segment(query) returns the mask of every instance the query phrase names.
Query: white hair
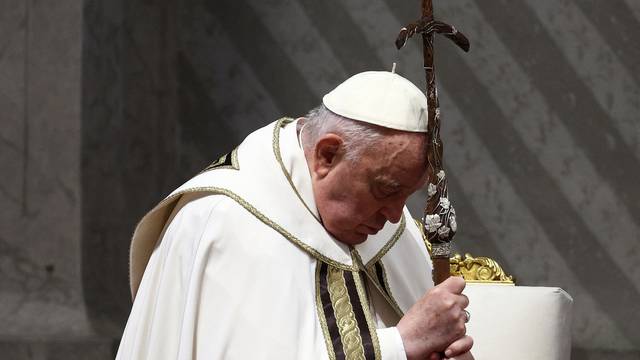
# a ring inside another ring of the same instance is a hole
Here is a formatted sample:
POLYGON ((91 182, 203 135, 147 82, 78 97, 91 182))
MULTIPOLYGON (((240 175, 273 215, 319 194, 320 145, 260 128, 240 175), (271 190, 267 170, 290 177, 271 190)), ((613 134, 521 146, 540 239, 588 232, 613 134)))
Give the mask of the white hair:
POLYGON ((364 150, 379 140, 383 136, 382 130, 372 125, 341 116, 332 112, 323 105, 321 105, 309 111, 306 117, 302 137, 302 145, 307 150, 313 148, 319 139, 326 134, 333 133, 342 137, 345 154, 345 159, 349 161, 356 161, 364 150))

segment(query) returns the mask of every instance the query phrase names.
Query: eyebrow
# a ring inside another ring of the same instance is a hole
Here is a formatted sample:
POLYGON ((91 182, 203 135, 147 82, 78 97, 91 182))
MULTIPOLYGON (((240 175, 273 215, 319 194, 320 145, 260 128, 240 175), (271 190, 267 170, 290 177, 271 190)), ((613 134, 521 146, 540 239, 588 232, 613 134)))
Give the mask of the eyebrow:
POLYGON ((382 185, 390 187, 394 189, 398 189, 402 188, 402 185, 398 182, 387 177, 383 175, 378 175, 373 179, 377 182, 382 185))

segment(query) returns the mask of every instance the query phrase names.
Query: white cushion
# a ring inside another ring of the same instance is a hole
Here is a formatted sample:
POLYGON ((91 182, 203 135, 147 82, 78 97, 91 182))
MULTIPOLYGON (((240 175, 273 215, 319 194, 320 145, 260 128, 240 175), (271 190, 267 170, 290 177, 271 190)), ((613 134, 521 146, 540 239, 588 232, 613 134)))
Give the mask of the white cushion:
MULTIPOLYGON (((498 360, 502 359, 533 360, 570 360, 571 340, 571 326, 572 298, 563 290, 559 288, 476 284, 468 284, 464 292, 470 299, 468 310, 472 318, 467 325, 467 333, 474 338, 474 345, 471 352, 476 360, 498 360)), ((465 358, 460 356, 458 360, 465 358)))

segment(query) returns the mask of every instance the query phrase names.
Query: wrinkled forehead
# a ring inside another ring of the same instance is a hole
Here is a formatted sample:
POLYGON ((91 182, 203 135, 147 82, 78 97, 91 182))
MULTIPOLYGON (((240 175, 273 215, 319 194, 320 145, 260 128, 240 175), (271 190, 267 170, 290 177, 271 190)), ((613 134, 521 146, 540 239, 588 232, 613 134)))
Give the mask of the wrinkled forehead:
POLYGON ((368 168, 368 172, 371 178, 382 181, 392 182, 396 182, 404 186, 408 186, 426 179, 428 172, 426 149, 426 136, 413 133, 405 134, 395 134, 381 138, 376 145, 369 148, 367 152, 367 156, 363 157, 365 164, 368 168))
POLYGON ((427 146, 428 140, 426 135, 422 133, 416 133, 391 130, 387 130, 377 143, 370 147, 373 156, 378 156, 379 162, 386 165, 405 166, 413 167, 423 165, 426 169, 427 161, 427 146))

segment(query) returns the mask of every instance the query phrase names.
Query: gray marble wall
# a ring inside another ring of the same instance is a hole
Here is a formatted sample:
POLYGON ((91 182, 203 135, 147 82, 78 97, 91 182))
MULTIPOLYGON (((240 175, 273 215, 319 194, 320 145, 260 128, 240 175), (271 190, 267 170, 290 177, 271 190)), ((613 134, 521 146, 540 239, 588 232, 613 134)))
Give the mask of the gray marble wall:
MULTIPOLYGON (((422 85, 418 43, 397 54, 391 43, 398 29, 417 15, 415 4, 385 0, 322 1, 300 0, 60 0, 56 1, 0 0, 0 169, 0 310, 0 359, 111 358, 130 308, 127 278, 129 236, 139 218, 168 192, 232 147, 254 129, 284 115, 299 116, 319 103, 323 94, 352 73, 372 69, 389 69, 397 61, 399 72, 422 85)), ((640 173, 640 80, 635 71, 640 64, 640 52, 633 35, 640 27, 640 4, 636 1, 508 1, 436 0, 436 14, 469 34, 473 51, 464 55, 443 41, 438 41, 437 65, 444 127, 445 159, 461 227, 457 240, 458 249, 496 258, 524 285, 561 286, 575 297, 574 337, 574 359, 637 359, 640 355, 640 293, 639 192, 636 183, 640 173)), ((421 192, 408 205, 418 213, 424 197, 421 192)))
POLYGON ((3 207, 0 213, 0 322, 0 359, 112 358, 130 307, 127 274, 128 239, 137 219, 166 191, 176 183, 174 153, 173 124, 176 114, 175 54, 171 24, 175 19, 172 2, 79 1, 51 1, 0 1, 0 89, 1 139, 0 160, 3 171, 0 186, 3 207))
POLYGON ((83 1, 67 0, 53 2, 5 0, 0 2, 0 118, 1 122, 0 165, 3 175, 0 179, 0 195, 2 206, 0 213, 0 339, 0 359, 53 358, 48 355, 66 349, 67 358, 86 358, 86 355, 99 353, 110 354, 113 340, 101 337, 91 326, 84 302, 82 284, 82 173, 81 169, 82 117, 82 19, 83 1))
POLYGON ((15 335, 34 330, 44 334, 71 331, 82 333, 86 331, 86 318, 78 307, 81 303, 80 284, 80 257, 67 255, 79 251, 81 239, 80 163, 81 62, 81 1, 65 1, 55 4, 45 2, 3 1, 1 5, 2 47, 2 136, 2 190, 3 206, 0 229, 2 296, 1 317, 6 325, 1 328, 2 335, 15 335))

